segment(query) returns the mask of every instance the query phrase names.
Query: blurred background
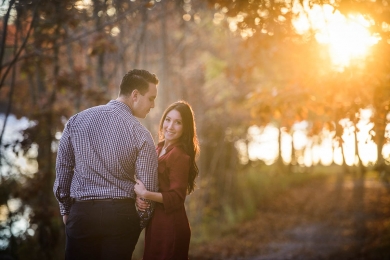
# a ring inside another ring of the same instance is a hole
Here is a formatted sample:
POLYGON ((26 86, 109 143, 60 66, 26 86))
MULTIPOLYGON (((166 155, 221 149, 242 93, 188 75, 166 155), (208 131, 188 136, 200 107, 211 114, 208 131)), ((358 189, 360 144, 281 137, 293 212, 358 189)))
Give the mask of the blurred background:
MULTIPOLYGON (((2 0, 0 8, 0 135, 0 259, 63 259, 64 230, 58 206, 52 191, 55 174, 56 149, 64 126, 70 116, 92 106, 104 104, 117 97, 119 84, 124 74, 134 68, 148 69, 159 77, 157 105, 142 122, 157 140, 158 123, 164 109, 176 100, 187 100, 194 109, 201 152, 198 162, 200 170, 196 191, 187 198, 186 206, 193 232, 190 250, 197 251, 200 245, 213 240, 221 231, 254 218, 261 205, 290 187, 301 184, 321 175, 343 174, 362 179, 368 175, 387 186, 390 174, 390 2, 386 0, 367 1, 341 0, 322 1, 300 0, 75 0, 2 0)), ((139 258, 142 253, 142 237, 133 257, 139 258)), ((390 233, 389 221, 383 227, 390 233)))

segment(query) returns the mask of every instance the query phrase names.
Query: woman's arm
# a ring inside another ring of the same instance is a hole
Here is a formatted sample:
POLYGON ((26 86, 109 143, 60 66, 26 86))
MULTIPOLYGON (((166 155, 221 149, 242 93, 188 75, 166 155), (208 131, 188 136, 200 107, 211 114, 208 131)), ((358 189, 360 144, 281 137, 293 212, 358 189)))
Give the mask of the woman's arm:
POLYGON ((138 180, 135 186, 134 190, 138 196, 143 198, 162 203, 164 204, 164 209, 166 213, 172 212, 178 209, 182 208, 185 200, 188 180, 189 169, 189 165, 190 157, 180 150, 173 150, 167 159, 167 163, 169 166, 169 190, 161 192, 150 192, 144 187, 143 183, 138 180))
POLYGON ((162 197, 163 197, 164 211, 167 213, 169 213, 183 208, 185 200, 187 193, 187 189, 189 170, 189 164, 190 158, 181 148, 175 147, 168 156, 167 161, 167 166, 169 170, 169 176, 168 174, 169 182, 169 190, 161 191, 162 197))
POLYGON ((157 202, 163 203, 163 198, 161 193, 157 192, 153 192, 146 190, 145 186, 144 185, 140 180, 137 180, 137 182, 134 188, 135 193, 140 197, 146 199, 151 200, 157 202))

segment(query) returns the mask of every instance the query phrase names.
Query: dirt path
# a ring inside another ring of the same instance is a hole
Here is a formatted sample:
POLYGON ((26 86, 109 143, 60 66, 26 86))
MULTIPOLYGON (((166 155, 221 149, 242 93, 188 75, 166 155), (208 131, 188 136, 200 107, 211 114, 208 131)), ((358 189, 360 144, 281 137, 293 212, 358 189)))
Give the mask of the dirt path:
POLYGON ((296 259, 366 259, 381 260, 390 259, 390 187, 379 181, 376 177, 354 178, 350 175, 345 176, 341 174, 320 180, 315 180, 280 195, 260 209, 255 219, 241 225, 216 241, 192 249, 190 259, 195 260, 228 259, 269 260, 296 259))

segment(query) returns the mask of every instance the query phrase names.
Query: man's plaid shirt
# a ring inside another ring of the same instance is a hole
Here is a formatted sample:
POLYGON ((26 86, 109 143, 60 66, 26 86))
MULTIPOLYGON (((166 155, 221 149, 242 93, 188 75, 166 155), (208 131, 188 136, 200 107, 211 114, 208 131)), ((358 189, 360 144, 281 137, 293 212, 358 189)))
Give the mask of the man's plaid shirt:
MULTIPOLYGON (((59 202, 61 214, 68 215, 72 204, 72 197, 81 200, 135 198, 134 186, 135 182, 135 176, 144 183, 147 190, 152 191, 158 191, 158 180, 157 173, 158 161, 154 143, 150 133, 133 115, 129 107, 120 101, 112 100, 108 104, 91 108, 83 111, 70 118, 65 127, 59 144, 56 165, 56 178, 53 190, 56 197, 59 202)), ((141 227, 145 227, 154 208, 154 203, 151 203, 151 207, 144 212, 139 212, 141 220, 141 227)))

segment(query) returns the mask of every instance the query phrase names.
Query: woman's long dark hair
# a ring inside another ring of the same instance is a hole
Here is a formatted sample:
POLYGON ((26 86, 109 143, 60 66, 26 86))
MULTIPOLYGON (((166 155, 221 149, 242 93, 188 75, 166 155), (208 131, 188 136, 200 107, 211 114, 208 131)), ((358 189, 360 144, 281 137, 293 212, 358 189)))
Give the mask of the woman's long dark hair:
POLYGON ((159 141, 164 141, 163 125, 166 117, 169 112, 173 110, 177 110, 180 114, 182 118, 183 132, 181 137, 179 141, 183 144, 185 152, 190 156, 190 169, 187 187, 187 193, 189 194, 193 192, 195 188, 195 180, 199 173, 199 170, 195 161, 198 156, 200 151, 197 137, 196 132, 196 128, 193 111, 191 107, 187 102, 183 101, 177 101, 169 106, 164 112, 162 117, 160 121, 159 130, 159 141))

